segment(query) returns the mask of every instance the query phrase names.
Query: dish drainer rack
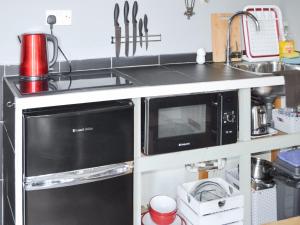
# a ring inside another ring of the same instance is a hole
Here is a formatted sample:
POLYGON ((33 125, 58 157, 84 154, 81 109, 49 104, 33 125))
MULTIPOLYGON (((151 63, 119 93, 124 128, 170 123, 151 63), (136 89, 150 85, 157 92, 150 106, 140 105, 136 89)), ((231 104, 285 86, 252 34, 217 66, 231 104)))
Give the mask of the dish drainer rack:
POLYGON ((258 61, 279 61, 279 41, 284 39, 284 31, 282 19, 282 14, 280 8, 274 5, 252 5, 244 7, 244 10, 254 15, 258 19, 260 26, 260 30, 257 32, 256 27, 252 20, 247 17, 248 16, 243 16, 243 27, 245 43, 246 53, 246 57, 244 57, 244 60, 253 62, 258 61))

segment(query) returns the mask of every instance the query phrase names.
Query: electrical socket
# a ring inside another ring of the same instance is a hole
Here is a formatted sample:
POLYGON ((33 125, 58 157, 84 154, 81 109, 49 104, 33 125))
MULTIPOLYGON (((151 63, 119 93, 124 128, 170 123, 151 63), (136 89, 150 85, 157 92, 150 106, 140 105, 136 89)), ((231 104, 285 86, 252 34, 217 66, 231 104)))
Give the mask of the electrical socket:
POLYGON ((47 26, 47 19, 49 15, 53 15, 56 16, 56 24, 54 25, 58 25, 67 26, 72 25, 72 10, 46 10, 46 21, 45 19, 47 26))

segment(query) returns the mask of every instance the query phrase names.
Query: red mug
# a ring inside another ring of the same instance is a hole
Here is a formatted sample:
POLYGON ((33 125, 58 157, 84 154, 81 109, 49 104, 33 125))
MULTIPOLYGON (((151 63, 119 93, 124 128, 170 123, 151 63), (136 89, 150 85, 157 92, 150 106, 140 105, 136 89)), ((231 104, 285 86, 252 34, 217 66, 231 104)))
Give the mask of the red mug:
POLYGON ((175 220, 177 215, 177 210, 176 201, 173 199, 167 196, 166 196, 159 195, 152 198, 149 203, 149 212, 151 217, 153 221, 154 222, 159 225, 168 225, 172 224, 175 220))
POLYGON ((35 34, 23 34, 19 38, 21 42, 21 53, 20 72, 20 76, 28 80, 30 80, 33 76, 33 80, 36 80, 38 78, 45 78, 47 75, 50 67, 54 65, 57 59, 58 55, 58 42, 55 36, 48 34, 39 33, 35 34), (52 60, 48 63, 48 41, 53 42, 53 56, 52 60))

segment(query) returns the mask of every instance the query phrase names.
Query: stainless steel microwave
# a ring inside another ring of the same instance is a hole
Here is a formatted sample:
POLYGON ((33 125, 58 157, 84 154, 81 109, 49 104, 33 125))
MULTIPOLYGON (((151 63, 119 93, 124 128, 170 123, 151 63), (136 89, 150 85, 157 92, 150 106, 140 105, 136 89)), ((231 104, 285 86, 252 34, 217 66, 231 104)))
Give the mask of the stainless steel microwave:
POLYGON ((181 151, 193 149, 220 145, 234 143, 237 141, 238 126, 238 95, 237 91, 228 91, 224 92, 197 94, 178 96, 169 96, 156 98, 144 98, 142 104, 142 135, 143 153, 147 155, 151 155, 181 151))

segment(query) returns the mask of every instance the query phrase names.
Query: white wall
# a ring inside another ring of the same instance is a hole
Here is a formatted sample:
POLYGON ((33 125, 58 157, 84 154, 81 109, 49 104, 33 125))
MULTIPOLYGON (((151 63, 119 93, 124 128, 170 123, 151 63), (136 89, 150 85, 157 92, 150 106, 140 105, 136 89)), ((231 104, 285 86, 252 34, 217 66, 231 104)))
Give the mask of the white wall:
MULTIPOLYGON (((0 26, 1 30, 0 43, 0 64, 17 64, 19 61, 19 45, 16 38, 17 34, 28 31, 39 31, 48 32, 49 30, 45 23, 45 10, 50 9, 71 9, 73 12, 73 25, 68 27, 56 27, 55 32, 59 40, 62 47, 71 59, 76 59, 110 57, 114 55, 114 46, 110 44, 110 37, 114 34, 113 23, 113 10, 115 2, 121 3, 121 12, 123 12, 123 0, 114 1, 110 0, 58 0, 44 1, 28 0, 24 1, 16 0, 10 0, 8 1, 2 1, 0 13, 0 26)), ((162 34, 162 43, 151 43, 148 52, 138 49, 137 55, 147 55, 165 53, 195 52, 197 48, 203 47, 211 51, 210 20, 210 14, 214 12, 234 12, 241 9, 246 5, 251 4, 279 4, 279 0, 209 0, 208 4, 201 5, 200 1, 196 0, 195 15, 189 20, 182 14, 185 11, 184 0, 138 0, 139 4, 139 18, 147 12, 149 20, 149 29, 151 34, 162 34)), ((134 0, 129 0, 131 7, 134 0)), ((123 15, 121 19, 123 26, 123 15)))
POLYGON ((300 17, 299 13, 300 5, 300 1, 294 0, 284 1, 286 0, 280 0, 280 2, 279 6, 280 6, 283 13, 284 21, 288 24, 289 28, 289 34, 290 38, 295 40, 297 49, 300 50, 300 30, 299 21, 300 17))

